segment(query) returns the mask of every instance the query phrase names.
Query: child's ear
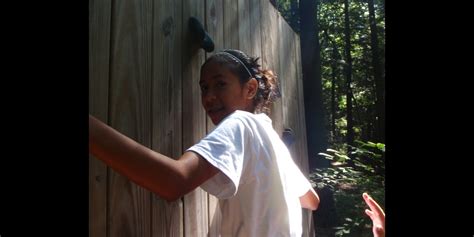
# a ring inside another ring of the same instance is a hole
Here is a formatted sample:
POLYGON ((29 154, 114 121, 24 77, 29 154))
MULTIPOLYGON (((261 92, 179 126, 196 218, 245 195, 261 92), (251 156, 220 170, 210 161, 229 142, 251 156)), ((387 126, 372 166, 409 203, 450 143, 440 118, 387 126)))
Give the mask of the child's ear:
POLYGON ((256 79, 255 78, 251 78, 246 84, 247 84, 247 99, 253 99, 256 95, 258 87, 258 83, 256 79))

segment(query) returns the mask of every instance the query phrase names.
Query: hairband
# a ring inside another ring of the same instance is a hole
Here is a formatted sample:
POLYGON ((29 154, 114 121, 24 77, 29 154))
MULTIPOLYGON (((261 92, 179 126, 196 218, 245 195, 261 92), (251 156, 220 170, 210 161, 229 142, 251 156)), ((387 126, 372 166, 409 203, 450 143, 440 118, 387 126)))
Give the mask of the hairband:
MULTIPOLYGON (((250 76, 250 77, 254 77, 253 75, 247 67, 239 58, 232 54, 228 52, 224 51, 221 51, 215 54, 223 54, 228 55, 233 59, 234 59, 240 63, 246 70, 250 76)), ((256 79, 260 79, 260 77, 256 77, 256 79)))

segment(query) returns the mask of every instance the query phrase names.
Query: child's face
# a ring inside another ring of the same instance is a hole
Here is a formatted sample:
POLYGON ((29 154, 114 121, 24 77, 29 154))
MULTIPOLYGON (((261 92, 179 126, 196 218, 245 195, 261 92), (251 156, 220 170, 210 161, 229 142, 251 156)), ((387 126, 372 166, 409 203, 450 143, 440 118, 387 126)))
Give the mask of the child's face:
POLYGON ((252 102, 254 93, 253 92, 254 88, 247 83, 241 85, 239 78, 225 67, 214 61, 209 61, 202 69, 201 74, 201 78, 199 82, 201 89, 201 98, 204 109, 215 125, 227 116, 236 110, 242 110, 252 112, 253 108, 253 104, 252 102))

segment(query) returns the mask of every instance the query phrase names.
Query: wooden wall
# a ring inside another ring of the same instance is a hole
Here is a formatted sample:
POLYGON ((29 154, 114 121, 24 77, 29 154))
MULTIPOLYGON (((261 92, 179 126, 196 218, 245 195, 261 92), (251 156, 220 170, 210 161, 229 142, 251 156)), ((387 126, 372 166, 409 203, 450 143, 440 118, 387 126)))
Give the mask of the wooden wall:
MULTIPOLYGON (((201 64, 210 55, 192 45, 188 30, 188 20, 191 15, 198 18, 205 26, 215 43, 215 51, 227 48, 239 49, 253 56, 260 56, 263 67, 273 69, 280 78, 282 97, 273 107, 272 119, 276 130, 281 134, 284 128, 292 128, 297 138, 290 150, 296 162, 307 175, 308 169, 299 38, 292 30, 268 0, 145 0, 139 1, 117 0, 89 0, 89 112, 119 131, 145 145, 167 156, 176 157, 214 128, 201 106, 198 82, 201 64)), ((90 156, 89 176, 90 202, 90 237, 216 236, 221 218, 216 199, 199 188, 177 201, 169 203, 125 178, 90 156)), ((304 236, 314 236, 310 211, 305 211, 304 216, 304 236)))

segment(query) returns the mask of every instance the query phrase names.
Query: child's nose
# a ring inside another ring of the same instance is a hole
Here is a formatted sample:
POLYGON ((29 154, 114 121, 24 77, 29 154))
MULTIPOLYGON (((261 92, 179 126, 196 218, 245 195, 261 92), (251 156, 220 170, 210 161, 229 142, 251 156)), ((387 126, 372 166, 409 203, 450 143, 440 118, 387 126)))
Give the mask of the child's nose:
POLYGON ((214 90, 210 89, 204 94, 202 99, 204 103, 205 104, 209 104, 213 103, 216 99, 216 94, 212 91, 214 90))

